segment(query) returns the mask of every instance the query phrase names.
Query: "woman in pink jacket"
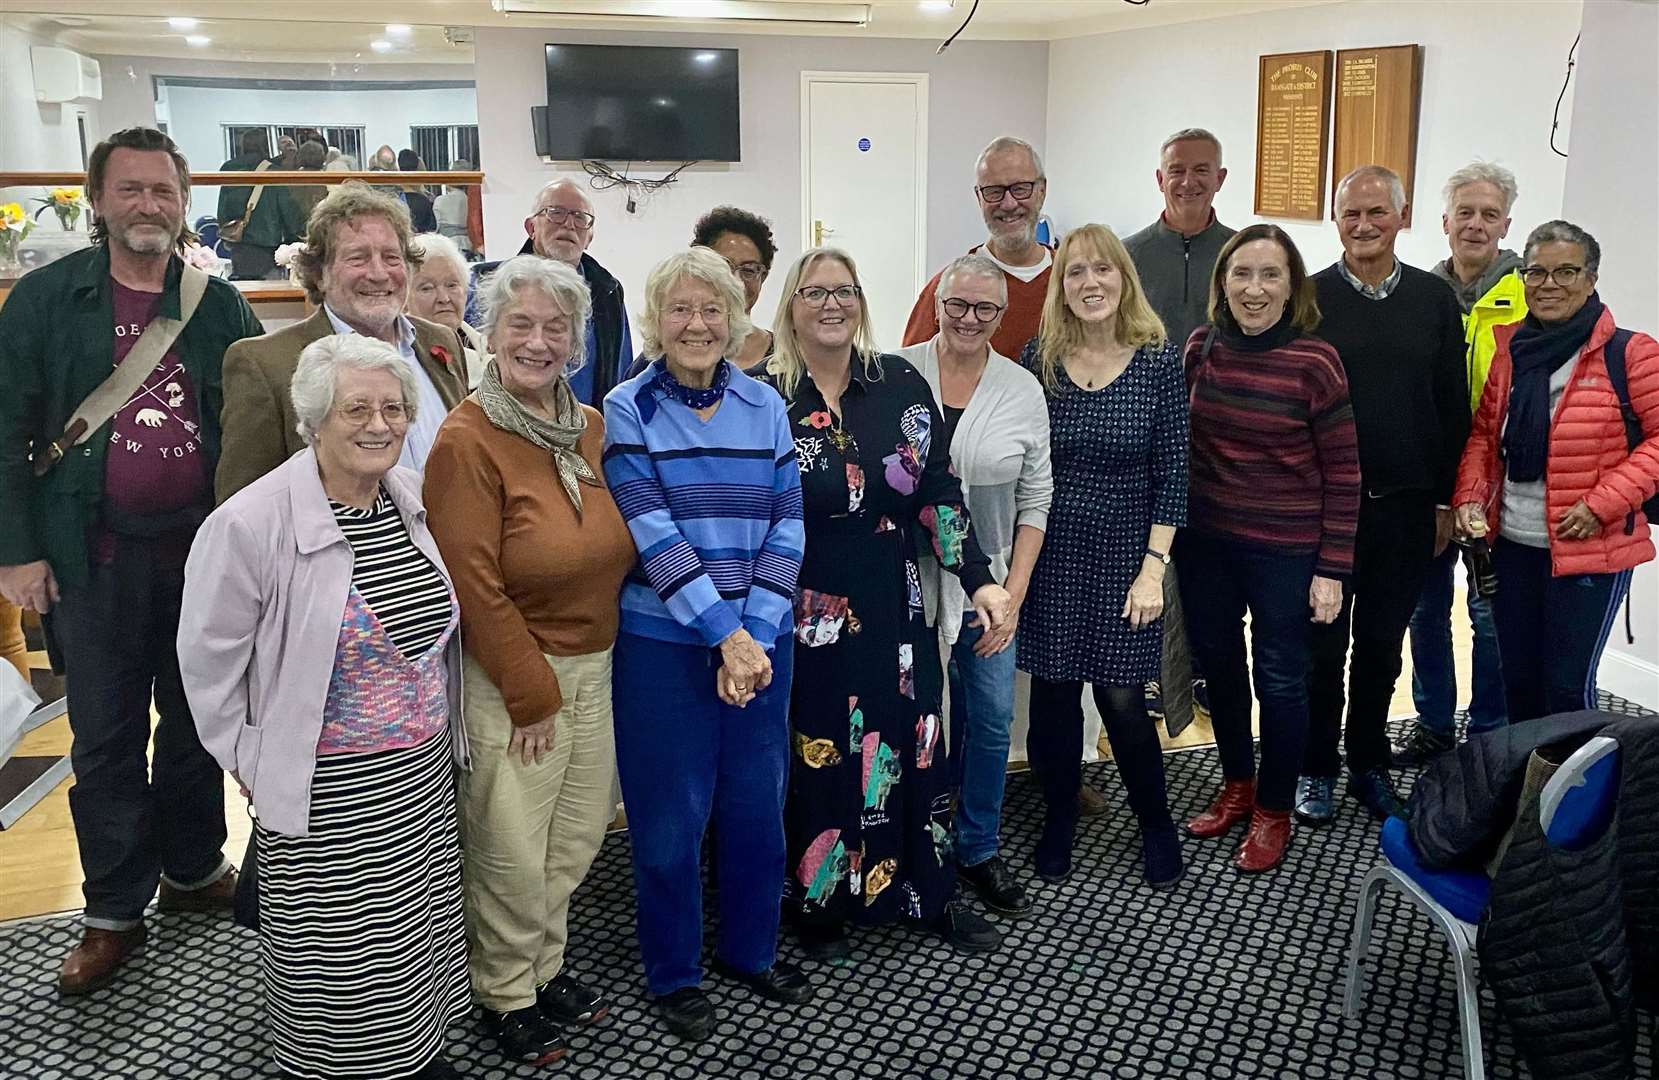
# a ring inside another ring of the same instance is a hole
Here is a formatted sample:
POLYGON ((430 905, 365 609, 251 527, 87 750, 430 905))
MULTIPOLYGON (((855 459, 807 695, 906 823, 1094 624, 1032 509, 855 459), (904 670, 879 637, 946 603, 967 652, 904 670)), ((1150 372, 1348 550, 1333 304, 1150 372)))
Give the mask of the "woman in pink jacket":
POLYGON ((1495 329, 1497 350, 1460 467, 1454 500, 1460 534, 1489 541, 1498 584, 1493 606, 1511 722, 1596 706, 1596 668, 1634 567, 1655 557, 1644 503, 1659 490, 1659 344, 1649 335, 1620 330, 1595 291, 1601 251, 1595 239, 1577 226, 1558 219, 1537 227, 1527 239, 1522 276, 1529 314, 1524 321, 1495 329), (1627 418, 1612 376, 1622 353, 1630 410, 1627 418))

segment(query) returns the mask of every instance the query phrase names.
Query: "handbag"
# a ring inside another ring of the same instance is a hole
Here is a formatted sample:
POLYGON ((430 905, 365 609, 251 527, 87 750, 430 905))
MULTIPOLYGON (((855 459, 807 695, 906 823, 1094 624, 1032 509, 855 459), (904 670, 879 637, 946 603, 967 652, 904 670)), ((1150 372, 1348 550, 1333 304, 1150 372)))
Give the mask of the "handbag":
MULTIPOLYGON (((255 185, 241 217, 230 222, 221 223, 219 231, 220 238, 232 244, 240 241, 247 225, 251 219, 264 190, 264 185, 255 185)), ((265 160, 252 171, 261 172, 268 170, 273 163, 269 160, 265 160)))
POLYGON ((33 474, 41 478, 62 460, 69 449, 87 440, 131 400, 164 357, 196 311, 207 288, 208 276, 205 272, 185 263, 180 283, 181 303, 180 319, 158 316, 152 319, 126 357, 96 389, 76 408, 62 434, 33 455, 33 474))

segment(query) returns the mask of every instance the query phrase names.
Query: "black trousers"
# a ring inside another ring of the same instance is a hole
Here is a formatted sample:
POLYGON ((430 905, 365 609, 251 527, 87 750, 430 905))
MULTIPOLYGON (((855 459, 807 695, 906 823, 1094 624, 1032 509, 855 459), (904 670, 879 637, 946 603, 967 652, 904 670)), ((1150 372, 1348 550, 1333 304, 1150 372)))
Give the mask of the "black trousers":
MULTIPOLYGON (((1083 683, 1075 681, 1052 682, 1032 676, 1029 709, 1028 752, 1044 794, 1048 820, 1060 826, 1075 822, 1081 779, 1084 719, 1082 704, 1083 683)), ((1161 744, 1155 722, 1146 711, 1144 687, 1092 687, 1130 808, 1143 828, 1165 826, 1170 822, 1161 744)))
POLYGON ((1310 730, 1302 775, 1329 777, 1339 775, 1343 762, 1337 746, 1343 741, 1348 769, 1355 774, 1388 765, 1389 755, 1386 721, 1395 686, 1401 672, 1405 636, 1432 559, 1435 533, 1435 502, 1427 493, 1406 492, 1380 497, 1362 496, 1356 540, 1355 571, 1344 591, 1343 605, 1334 623, 1312 626, 1309 684, 1310 730), (1345 740, 1342 733, 1345 668, 1347 677, 1348 717, 1345 740))
POLYGON ((222 851, 227 836, 222 771, 200 742, 181 684, 175 647, 184 579, 178 543, 122 538, 111 563, 92 566, 87 584, 64 589, 48 620, 65 671, 75 783, 68 796, 83 870, 87 925, 117 930, 137 922, 163 876, 184 888, 210 883, 226 865, 222 851), (149 760, 152 697, 159 717, 154 733, 153 760, 149 760))

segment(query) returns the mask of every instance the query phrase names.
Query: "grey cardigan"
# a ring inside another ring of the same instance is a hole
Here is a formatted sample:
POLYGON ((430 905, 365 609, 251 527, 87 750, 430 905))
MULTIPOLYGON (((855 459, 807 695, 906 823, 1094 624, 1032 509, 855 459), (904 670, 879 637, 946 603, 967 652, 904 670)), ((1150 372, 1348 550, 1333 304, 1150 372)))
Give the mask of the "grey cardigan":
MULTIPOLYGON (((307 836, 316 751, 354 564, 353 551, 336 522, 323 489, 314 451, 307 448, 230 498, 207 518, 194 540, 187 563, 177 643, 182 681, 203 746, 250 791, 256 816, 267 829, 289 836, 307 836)), ((383 480, 415 546, 450 580, 426 523, 417 473, 394 466, 383 480)), ((447 645, 445 660, 450 729, 458 765, 470 766, 462 716, 461 635, 455 632, 447 645)))
MULTIPOLYGON (((1048 405, 1039 380, 1016 363, 992 350, 983 374, 957 426, 951 444, 951 461, 960 479, 975 536, 991 562, 992 575, 1001 583, 1007 579, 1015 532, 1023 524, 1044 531, 1053 493, 1048 405)), ((928 623, 939 628, 946 642, 953 645, 959 636, 968 599, 955 575, 944 572, 930 552, 923 550, 919 562, 928 623)), ((924 375, 937 403, 941 396, 937 336, 932 339, 896 351, 924 375)))

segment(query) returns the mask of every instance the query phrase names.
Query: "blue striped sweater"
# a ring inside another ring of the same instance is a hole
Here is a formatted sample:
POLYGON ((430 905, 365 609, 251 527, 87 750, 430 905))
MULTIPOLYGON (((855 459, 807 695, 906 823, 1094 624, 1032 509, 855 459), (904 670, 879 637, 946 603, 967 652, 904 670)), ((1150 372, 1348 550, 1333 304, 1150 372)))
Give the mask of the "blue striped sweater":
POLYGON ((606 435, 603 463, 608 487, 634 539, 640 559, 622 587, 620 631, 660 640, 714 647, 741 626, 769 652, 779 637, 792 631, 794 594, 804 550, 804 523, 799 472, 784 402, 771 387, 733 369, 722 404, 708 421, 652 386, 660 361, 613 389, 604 400, 606 435))

